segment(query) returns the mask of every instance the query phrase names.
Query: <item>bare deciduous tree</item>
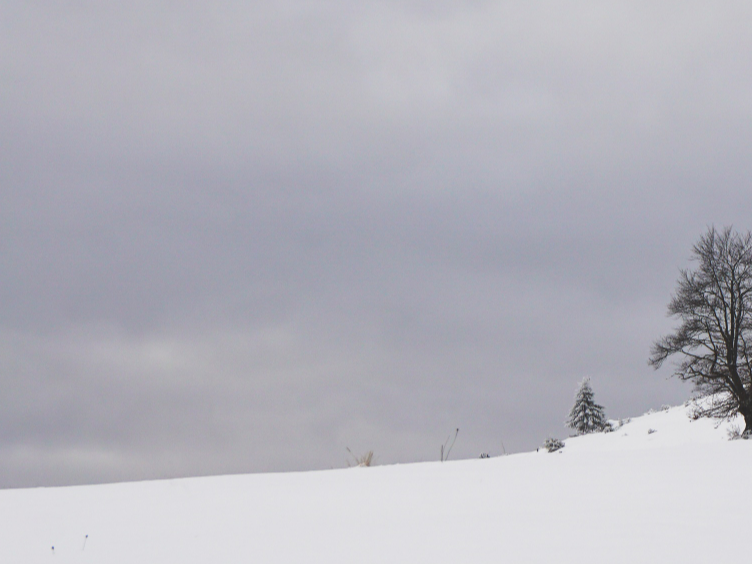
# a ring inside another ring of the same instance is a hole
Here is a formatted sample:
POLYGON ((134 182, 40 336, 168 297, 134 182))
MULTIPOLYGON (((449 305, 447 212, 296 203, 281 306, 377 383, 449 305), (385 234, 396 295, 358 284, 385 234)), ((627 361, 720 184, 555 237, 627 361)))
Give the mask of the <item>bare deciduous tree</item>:
POLYGON ((752 433, 752 367, 750 360, 752 341, 752 233, 740 234, 727 227, 719 232, 712 226, 693 248, 692 257, 698 264, 696 269, 681 270, 677 291, 669 303, 668 314, 680 320, 680 326, 671 334, 663 337, 654 343, 649 363, 657 369, 671 355, 678 354, 682 357, 673 374, 682 380, 692 381, 700 395, 710 395, 710 400, 699 405, 699 414, 719 418, 728 418, 740 412, 745 420, 745 433, 752 433))

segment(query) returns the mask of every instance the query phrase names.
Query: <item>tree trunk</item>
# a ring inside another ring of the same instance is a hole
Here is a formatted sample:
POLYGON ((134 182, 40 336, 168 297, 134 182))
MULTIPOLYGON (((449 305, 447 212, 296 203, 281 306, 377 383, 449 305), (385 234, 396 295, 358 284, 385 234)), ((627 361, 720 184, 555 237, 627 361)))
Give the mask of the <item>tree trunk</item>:
POLYGON ((748 436, 752 435, 752 405, 749 405, 740 409, 745 421, 745 428, 743 434, 744 436, 748 436))

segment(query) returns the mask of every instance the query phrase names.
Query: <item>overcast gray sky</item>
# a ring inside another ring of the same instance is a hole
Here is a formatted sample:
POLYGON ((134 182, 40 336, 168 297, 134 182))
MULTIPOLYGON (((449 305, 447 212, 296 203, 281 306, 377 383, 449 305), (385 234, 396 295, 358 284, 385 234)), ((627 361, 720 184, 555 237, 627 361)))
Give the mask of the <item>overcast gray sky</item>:
POLYGON ((378 463, 437 460, 441 443, 459 426, 453 459, 534 449, 549 435, 561 437, 577 384, 586 375, 610 417, 627 417, 690 397, 691 389, 646 366, 651 342, 673 326, 664 314, 680 267, 686 267, 692 245, 710 224, 750 229, 752 120, 752 6, 747 2, 529 2, 428 0, 228 2, 53 2, 0 0, 0 487, 68 484, 223 473, 321 469, 345 466, 348 447, 358 454, 373 449, 378 463))

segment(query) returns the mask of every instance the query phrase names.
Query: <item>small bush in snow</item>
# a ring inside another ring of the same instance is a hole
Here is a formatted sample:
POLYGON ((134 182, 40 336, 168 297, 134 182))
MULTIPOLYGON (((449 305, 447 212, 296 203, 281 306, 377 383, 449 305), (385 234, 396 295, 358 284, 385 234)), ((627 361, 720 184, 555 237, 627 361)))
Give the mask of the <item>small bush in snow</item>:
POLYGON ((547 449, 548 452, 554 452, 561 449, 565 446, 561 440, 554 438, 548 437, 545 442, 543 446, 547 449))
POLYGON ((487 452, 482 452, 479 457, 479 458, 483 459, 490 458, 490 454, 486 453, 487 452))
POLYGON ((615 426, 613 430, 617 430, 624 426, 625 425, 631 422, 631 418, 626 418, 628 419, 620 419, 617 421, 615 426))
POLYGON ((661 406, 661 411, 662 411, 666 412, 670 410, 671 406, 665 404, 661 406))
POLYGON ((742 432, 740 427, 736 424, 731 424, 727 430, 727 434, 728 440, 737 440, 742 439, 742 432))
POLYGON ((657 432, 657 430, 652 428, 649 428, 647 432, 648 434, 652 434, 657 432))
POLYGON ((742 432, 741 428, 736 424, 732 424, 727 431, 728 440, 740 440, 738 439, 748 440, 752 438, 752 434, 750 431, 746 431, 742 432))

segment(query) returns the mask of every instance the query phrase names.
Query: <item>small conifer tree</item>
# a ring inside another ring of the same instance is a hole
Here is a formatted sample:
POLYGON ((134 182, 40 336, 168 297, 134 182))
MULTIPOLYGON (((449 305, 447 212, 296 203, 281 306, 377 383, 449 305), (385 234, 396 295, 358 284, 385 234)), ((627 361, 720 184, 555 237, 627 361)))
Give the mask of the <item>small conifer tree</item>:
POLYGON ((607 425, 603 407, 595 403, 594 398, 594 394, 589 382, 589 378, 585 378, 581 383, 575 398, 575 403, 570 412, 566 425, 578 434, 586 434, 603 430, 607 425))

